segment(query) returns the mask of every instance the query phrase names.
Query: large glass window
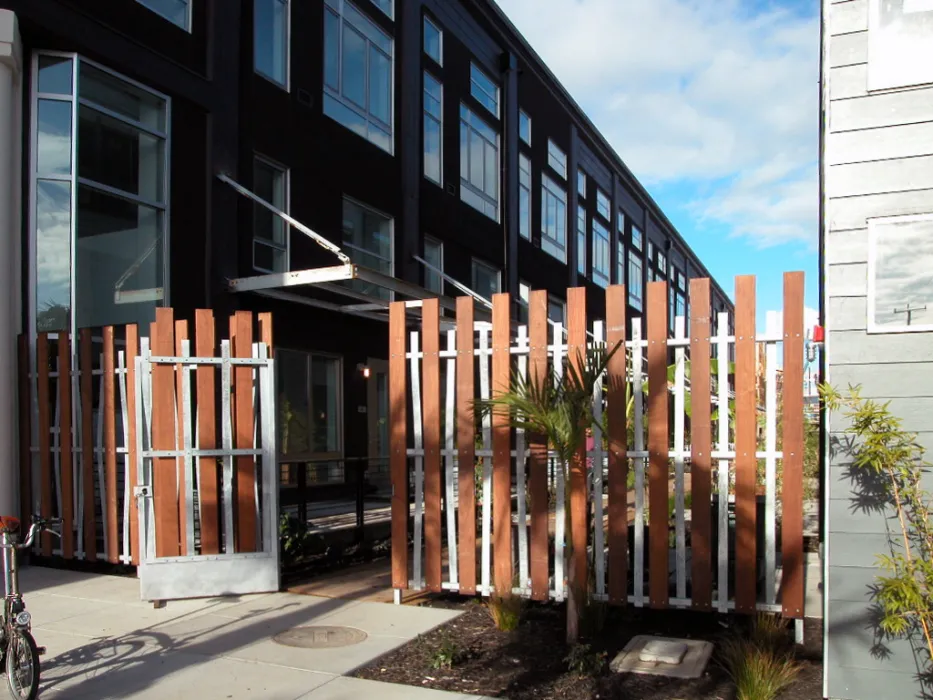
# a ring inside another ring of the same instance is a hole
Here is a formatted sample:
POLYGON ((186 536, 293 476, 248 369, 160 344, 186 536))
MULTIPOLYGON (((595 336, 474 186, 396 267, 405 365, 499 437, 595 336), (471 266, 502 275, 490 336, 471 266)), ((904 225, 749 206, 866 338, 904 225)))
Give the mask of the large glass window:
POLYGON ((472 259, 472 288, 475 293, 490 301, 494 295, 500 292, 501 288, 500 272, 497 268, 476 259, 472 259))
POLYGON ((567 242, 566 238, 567 218, 566 192, 546 175, 542 175, 542 239, 541 246, 544 251, 563 262, 567 261, 567 242))
POLYGON ((641 258, 633 253, 630 253, 629 258, 628 293, 630 305, 640 311, 643 309, 643 287, 644 283, 643 272, 643 267, 641 258))
MULTIPOLYGON (((349 199, 343 201, 343 247, 353 262, 363 266, 391 276, 393 272, 393 219, 349 199)), ((390 292, 384 288, 369 284, 359 280, 350 283, 353 288, 365 294, 383 299, 390 299, 390 292)))
POLYGON ((531 196, 532 178, 530 158, 521 153, 519 158, 519 233, 525 239, 530 240, 532 223, 531 196))
POLYGON ((498 118, 499 114, 499 89, 495 82, 490 78, 475 64, 471 62, 471 95, 492 114, 498 118))
POLYGON ((587 218, 584 205, 577 205, 576 230, 578 272, 583 275, 586 275, 587 269, 587 218))
POLYGON ((632 245, 635 250, 642 251, 643 249, 643 235, 640 229, 633 225, 631 228, 632 245))
POLYGON ((592 276, 593 281, 604 287, 608 286, 610 282, 610 238, 608 229, 598 220, 594 218, 592 221, 593 243, 593 258, 592 263, 593 267, 592 276))
POLYGON ((532 123, 531 118, 526 112, 520 110, 519 117, 519 137, 524 143, 530 146, 531 144, 532 123))
POLYGON ((184 30, 191 31, 191 4, 192 0, 136 0, 138 2, 184 30))
POLYGON ((391 19, 394 19, 394 0, 369 0, 373 4, 391 19))
POLYGON ((868 31, 869 48, 868 63, 868 90, 891 89, 915 85, 933 83, 933 4, 928 0, 870 0, 868 31))
POLYGON ((578 170, 577 185, 577 189, 579 197, 584 198, 586 197, 587 188, 586 183, 586 173, 581 169, 578 170))
POLYGON ((529 316, 530 296, 531 288, 529 284, 520 280, 519 285, 518 312, 518 324, 527 324, 529 321, 529 316))
POLYGON ((567 179, 567 161, 566 154, 552 141, 548 139, 548 165, 562 178, 567 179))
POLYGON ((933 331, 933 273, 928 262, 933 254, 933 215, 922 215, 869 219, 868 290, 868 331, 877 333, 933 331))
POLYGON ((444 266, 443 243, 435 239, 426 236, 424 240, 424 260, 439 272, 426 268, 424 272, 425 278, 425 289, 438 295, 443 295, 443 279, 440 273, 443 272, 444 266))
POLYGON ((254 67, 256 72, 287 89, 288 83, 289 37, 289 0, 254 0, 254 67))
POLYGON ((439 65, 443 65, 443 32, 437 24, 426 15, 423 20, 423 49, 425 53, 439 65))
MULTIPOLYGON (((286 222, 280 217, 261 205, 254 204, 253 223, 253 265, 255 269, 267 272, 283 272, 288 270, 288 230, 286 222)), ((253 190, 255 194, 286 213, 288 208, 287 181, 287 170, 265 159, 258 157, 253 160, 253 190)))
POLYGON ((326 115, 388 152, 393 152, 393 39, 347 0, 325 0, 324 18, 325 23, 324 90, 323 110, 326 115))
POLYGON ((607 222, 611 222, 611 204, 607 195, 599 189, 597 187, 596 194, 596 203, 597 213, 604 218, 607 222))
POLYGON ((492 219, 499 221, 499 144, 498 133, 464 105, 460 107, 460 139, 461 199, 468 204, 492 219))
POLYGON ((616 254, 616 284, 625 284, 625 272, 626 268, 625 245, 621 235, 618 240, 616 254))
POLYGON ((292 460, 339 459, 342 454, 341 362, 339 358, 312 354, 285 349, 276 349, 277 370, 276 375, 279 436, 279 451, 282 459, 292 460))
POLYGON ((443 87, 440 82, 426 71, 423 76, 424 88, 423 92, 424 166, 424 176, 439 185, 442 183, 443 144, 442 131, 442 123, 443 87))

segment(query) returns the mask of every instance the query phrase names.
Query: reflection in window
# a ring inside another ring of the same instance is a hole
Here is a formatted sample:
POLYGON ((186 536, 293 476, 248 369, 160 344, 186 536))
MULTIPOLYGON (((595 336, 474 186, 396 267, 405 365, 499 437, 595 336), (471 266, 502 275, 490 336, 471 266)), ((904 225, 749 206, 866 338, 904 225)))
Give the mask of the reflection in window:
POLYGON ((532 178, 530 158, 523 154, 519 155, 519 232, 522 238, 530 241, 531 235, 532 220, 531 201, 531 186, 532 178))
POLYGON ((283 349, 278 349, 276 353, 277 367, 277 397, 279 432, 279 449, 281 457, 289 459, 315 459, 339 457, 342 452, 341 435, 340 395, 341 361, 336 358, 283 349))
POLYGON ((566 154, 552 141, 548 139, 548 165, 561 177, 566 179, 567 175, 567 161, 566 154))
POLYGON ((443 32, 431 19, 425 16, 423 22, 423 48, 425 53, 439 65, 443 65, 443 32))
POLYGON ((460 133, 461 199, 471 206, 495 221, 499 220, 499 149, 498 133, 464 105, 460 107, 460 133))
POLYGON ((628 292, 630 305, 640 311, 643 309, 643 267, 641 258, 632 253, 629 256, 628 292))
POLYGON ((524 143, 530 146, 531 144, 531 132, 532 126, 531 117, 523 111, 520 111, 519 118, 519 137, 524 143))
MULTIPOLYGON (((441 242, 429 237, 425 237, 424 242, 424 260, 442 273, 444 268, 443 255, 443 245, 441 242)), ((425 277, 425 289, 438 295, 443 295, 443 279, 439 273, 425 267, 424 273, 425 277)))
POLYGON ((871 0, 869 10, 869 40, 868 85, 870 90, 889 89, 929 83, 933 83, 933 4, 928 0, 871 0))
POLYGON ((67 57, 40 55, 38 59, 38 73, 37 80, 39 93, 62 95, 70 97, 73 91, 72 85, 73 81, 74 62, 71 57, 67 57))
POLYGON ((561 324, 565 327, 565 334, 566 336, 565 303, 556 297, 548 295, 548 318, 552 323, 561 324))
POLYGON ((472 260, 472 288, 475 293, 490 301, 492 300, 493 295, 499 293, 501 288, 500 271, 496 268, 492 266, 475 259, 472 260))
POLYGON ((425 177, 440 185, 442 181, 442 119, 443 87, 441 83, 426 71, 423 75, 424 90, 423 95, 424 162, 423 164, 425 177))
POLYGON ((254 0, 254 67, 257 73, 284 87, 288 85, 288 57, 289 47, 288 42, 289 0, 254 0))
POLYGON ((632 245, 636 250, 643 251, 643 235, 640 229, 633 225, 631 228, 632 245))
POLYGON ((607 195, 597 188, 596 199, 597 213, 601 216, 608 222, 611 220, 611 204, 607 195))
POLYGON ((584 206, 578 205, 577 209, 576 226, 577 253, 578 265, 578 273, 585 275, 587 271, 587 233, 586 229, 587 219, 584 206))
POLYGON ((625 246, 623 238, 620 234, 618 240, 616 254, 616 284, 625 284, 625 271, 626 269, 625 246))
MULTIPOLYGON (((392 247, 393 224, 392 219, 348 199, 343 200, 343 247, 353 262, 360 265, 391 276, 393 272, 392 247)), ((382 299, 391 299, 389 290, 358 280, 350 282, 351 287, 363 293, 382 299)))
POLYGON ((592 263, 593 267, 592 276, 594 282, 604 287, 609 286, 610 264, 609 257, 610 249, 609 230, 598 220, 594 218, 592 222, 593 240, 593 258, 592 263))
POLYGON ((191 0, 137 0, 137 1, 165 19, 188 31, 191 29, 190 20, 191 0))
POLYGON ((530 294, 531 288, 529 284, 520 280, 519 285, 518 312, 518 324, 527 324, 529 321, 529 314, 530 294))
POLYGON ((567 250, 566 231, 567 225, 566 192, 546 175, 542 175, 542 239, 541 246, 544 251, 563 262, 567 261, 567 250))
MULTIPOLYGON (((253 264, 255 269, 267 272, 283 272, 288 270, 288 230, 286 221, 266 208, 254 203, 253 208, 254 243, 253 252, 253 264)), ((253 169, 253 190, 255 194, 287 214, 287 174, 284 169, 262 158, 255 158, 253 169)))
POLYGON ((577 186, 577 190, 579 197, 584 198, 586 197, 586 177, 585 173, 582 169, 578 171, 577 186))
POLYGON ((490 78, 478 67, 471 62, 471 95, 492 114, 498 118, 499 114, 499 89, 495 82, 490 78))
POLYGON ((67 182, 40 179, 36 186, 36 265, 37 269, 36 298, 37 307, 36 328, 38 332, 48 332, 68 330, 70 325, 71 287, 71 184, 67 182))
POLYGON ((933 331, 933 271, 928 263, 933 255, 933 215, 869 219, 869 331, 886 332, 933 331))

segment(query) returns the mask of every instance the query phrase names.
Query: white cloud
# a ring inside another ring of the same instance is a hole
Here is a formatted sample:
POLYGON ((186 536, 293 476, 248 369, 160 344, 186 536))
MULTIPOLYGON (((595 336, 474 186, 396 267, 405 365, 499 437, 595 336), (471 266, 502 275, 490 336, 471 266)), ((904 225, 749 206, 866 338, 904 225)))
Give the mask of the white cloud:
MULTIPOLYGON (((782 333, 783 327, 783 311, 766 311, 766 327, 763 332, 770 336, 782 333)), ((804 307, 804 333, 807 338, 811 337, 814 327, 819 324, 819 313, 817 309, 809 307, 804 307)))
POLYGON ((701 191, 688 205, 698 219, 727 225, 735 235, 746 236, 762 246, 791 241, 816 244, 817 204, 819 18, 770 7, 755 13, 741 0, 499 0, 501 6, 636 174, 647 184, 685 184, 701 191))

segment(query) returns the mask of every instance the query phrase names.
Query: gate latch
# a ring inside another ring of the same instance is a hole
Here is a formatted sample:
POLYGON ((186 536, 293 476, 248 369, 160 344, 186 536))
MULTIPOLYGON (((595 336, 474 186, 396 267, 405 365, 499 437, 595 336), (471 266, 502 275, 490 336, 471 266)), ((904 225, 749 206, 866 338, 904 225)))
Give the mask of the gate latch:
POLYGON ((142 486, 136 486, 134 490, 134 494, 137 499, 142 498, 152 498, 152 491, 151 486, 144 485, 142 486))

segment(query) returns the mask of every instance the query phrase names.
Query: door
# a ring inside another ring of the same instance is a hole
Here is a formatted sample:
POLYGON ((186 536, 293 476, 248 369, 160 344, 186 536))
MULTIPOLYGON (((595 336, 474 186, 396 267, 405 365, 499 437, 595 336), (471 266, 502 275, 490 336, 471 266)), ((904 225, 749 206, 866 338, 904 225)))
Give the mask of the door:
POLYGON ((391 498, 391 481, 389 469, 388 376, 388 362, 383 360, 368 359, 368 365, 370 372, 368 382, 367 412, 369 429, 368 461, 365 480, 367 489, 365 499, 371 503, 376 500, 380 507, 386 507, 391 498))

